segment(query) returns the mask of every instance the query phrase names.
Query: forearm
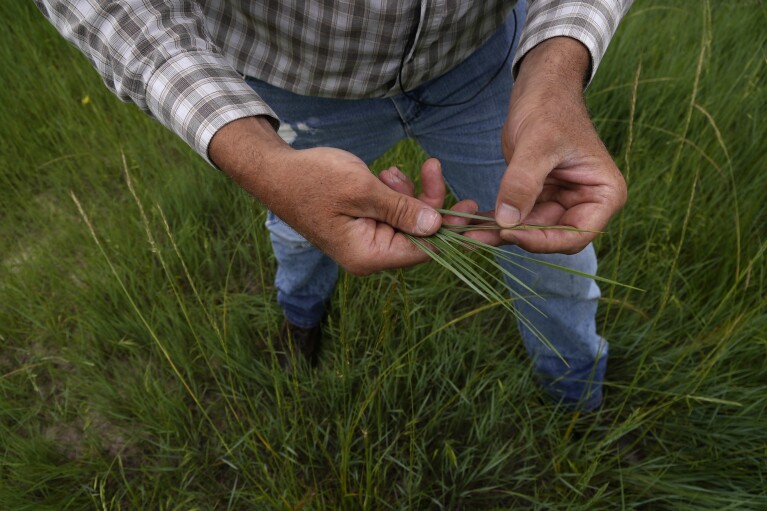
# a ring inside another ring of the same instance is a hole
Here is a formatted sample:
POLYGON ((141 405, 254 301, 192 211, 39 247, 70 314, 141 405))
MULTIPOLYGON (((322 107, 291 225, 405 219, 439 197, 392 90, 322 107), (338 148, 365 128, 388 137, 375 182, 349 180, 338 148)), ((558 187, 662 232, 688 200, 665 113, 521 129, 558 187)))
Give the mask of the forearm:
POLYGON ((549 39, 560 37, 571 38, 580 42, 587 51, 589 58, 589 65, 584 83, 588 83, 593 77, 621 20, 625 15, 634 0, 530 0, 526 23, 523 30, 513 66, 515 77, 521 72, 520 64, 531 50, 549 39))
MULTIPOLYGON (((520 65, 519 75, 513 87, 505 129, 510 136, 503 139, 504 153, 508 161, 515 149, 509 144, 517 138, 517 132, 524 130, 529 119, 537 119, 544 105, 556 105, 554 109, 546 107, 546 123, 550 124, 552 133, 564 133, 568 131, 565 126, 575 119, 589 119, 583 95, 584 78, 588 73, 590 62, 589 52, 580 42, 568 37, 555 37, 542 42, 526 54, 520 65)), ((594 129, 589 125, 577 123, 582 128, 594 129)), ((555 158, 562 155, 551 154, 555 158)))
POLYGON ((529 87, 559 87, 565 92, 581 95, 584 82, 589 75, 591 60, 588 49, 578 40, 568 37, 555 37, 542 42, 530 50, 519 63, 519 73, 514 87, 524 90, 529 87))
POLYGON ((276 168, 293 149, 278 136, 268 118, 260 115, 236 120, 224 126, 213 136, 209 148, 209 156, 211 161, 245 190, 269 207, 274 197, 270 197, 267 190, 280 184, 275 182, 279 177, 280 172, 275 172, 276 168))

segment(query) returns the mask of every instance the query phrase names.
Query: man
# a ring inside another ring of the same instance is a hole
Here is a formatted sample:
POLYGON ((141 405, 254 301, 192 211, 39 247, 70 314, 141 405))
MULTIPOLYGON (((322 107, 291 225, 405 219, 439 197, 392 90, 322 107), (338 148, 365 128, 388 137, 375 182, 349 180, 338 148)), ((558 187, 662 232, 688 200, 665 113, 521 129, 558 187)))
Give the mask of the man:
MULTIPOLYGON (((421 236, 435 233, 443 220, 437 212, 446 194, 443 176, 459 200, 457 212, 494 211, 496 222, 507 228, 521 223, 571 226, 583 231, 600 231, 626 200, 625 183, 590 122, 582 94, 631 0, 531 0, 529 12, 509 1, 463 2, 452 1, 212 0, 35 0, 38 6, 63 35, 86 54, 111 89, 157 118, 269 208, 268 226, 278 262, 276 281, 279 302, 285 312, 288 337, 304 340, 303 349, 310 356, 337 276, 337 264, 356 274, 408 266, 428 260, 400 231, 421 236), (398 140, 413 137, 434 157, 422 165, 423 193, 416 199, 411 182, 397 169, 387 169, 376 179, 366 166, 398 140)), ((522 324, 522 338, 547 388, 558 397, 588 411, 600 405, 608 345, 596 332, 594 317, 599 291, 594 281, 538 266, 518 276, 546 297, 518 307, 567 361, 566 365, 522 324)), ((509 251, 549 253, 538 257, 588 273, 597 271, 591 233, 562 230, 503 230, 494 235, 475 234, 494 244, 510 243, 509 251)))

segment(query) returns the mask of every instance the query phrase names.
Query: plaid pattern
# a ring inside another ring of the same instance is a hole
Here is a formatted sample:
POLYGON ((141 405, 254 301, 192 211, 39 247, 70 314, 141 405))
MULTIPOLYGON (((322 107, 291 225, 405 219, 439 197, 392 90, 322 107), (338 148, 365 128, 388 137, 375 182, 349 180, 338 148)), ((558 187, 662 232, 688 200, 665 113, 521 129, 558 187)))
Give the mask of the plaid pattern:
MULTIPOLYGON (((398 73, 403 55, 402 84, 409 90, 450 70, 483 44, 510 14, 515 1, 402 0, 398 1, 260 0, 34 0, 40 10, 70 42, 84 52, 110 89, 123 100, 133 102, 179 135, 206 159, 209 142, 218 129, 234 119, 265 114, 278 123, 275 113, 243 81, 245 74, 299 94, 346 98, 382 97, 399 92, 398 73)), ((591 53, 593 75, 619 22, 633 0, 530 0, 529 12, 516 60, 544 39, 556 36, 572 36, 585 44, 591 53)))

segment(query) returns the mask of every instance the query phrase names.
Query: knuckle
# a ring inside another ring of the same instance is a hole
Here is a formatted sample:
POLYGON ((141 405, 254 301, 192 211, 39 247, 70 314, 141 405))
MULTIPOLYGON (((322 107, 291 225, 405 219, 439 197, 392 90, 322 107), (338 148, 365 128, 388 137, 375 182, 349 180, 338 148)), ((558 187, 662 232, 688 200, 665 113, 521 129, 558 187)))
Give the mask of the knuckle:
POLYGON ((628 198, 628 188, 626 183, 624 179, 621 179, 619 190, 619 196, 620 206, 623 206, 626 202, 628 198))
POLYGON ((401 226, 408 218, 410 208, 409 207, 410 202, 409 202, 408 198, 402 195, 397 195, 391 203, 386 216, 387 224, 394 226, 401 226))
POLYGON ((347 272, 355 276, 361 277, 372 274, 374 270, 367 260, 357 257, 352 257, 347 260, 340 263, 341 267, 347 272))
POLYGON ((582 245, 577 245, 572 247, 568 247, 564 250, 561 252, 567 255, 574 255, 578 253, 584 249, 586 245, 582 245))
POLYGON ((366 198, 369 194, 369 188, 357 182, 357 180, 351 180, 349 183, 339 190, 338 197, 339 202, 345 205, 356 207, 362 206, 366 202, 366 198))
POLYGON ((367 276, 373 273, 373 272, 367 269, 361 267, 353 266, 355 267, 351 267, 345 268, 347 272, 353 275, 358 277, 362 277, 367 276))
POLYGON ((524 199, 538 195, 542 188, 536 180, 527 178, 527 179, 516 180, 510 187, 507 192, 507 196, 512 199, 524 199))
POLYGON ((624 178, 620 173, 616 171, 618 175, 613 190, 612 198, 617 210, 622 208, 625 204, 628 198, 628 190, 627 185, 624 178))

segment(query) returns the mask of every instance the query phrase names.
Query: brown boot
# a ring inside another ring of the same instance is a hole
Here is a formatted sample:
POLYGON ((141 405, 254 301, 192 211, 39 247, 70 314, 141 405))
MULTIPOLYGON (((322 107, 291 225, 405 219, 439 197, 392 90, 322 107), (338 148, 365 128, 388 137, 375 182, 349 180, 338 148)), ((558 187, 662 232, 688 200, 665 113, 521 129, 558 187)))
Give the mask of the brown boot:
POLYGON ((292 324, 285 320, 281 326, 278 338, 275 344, 276 353, 279 364, 285 369, 292 369, 298 362, 298 358, 303 358, 309 362, 311 366, 316 366, 321 340, 321 324, 310 328, 302 328, 292 324))

